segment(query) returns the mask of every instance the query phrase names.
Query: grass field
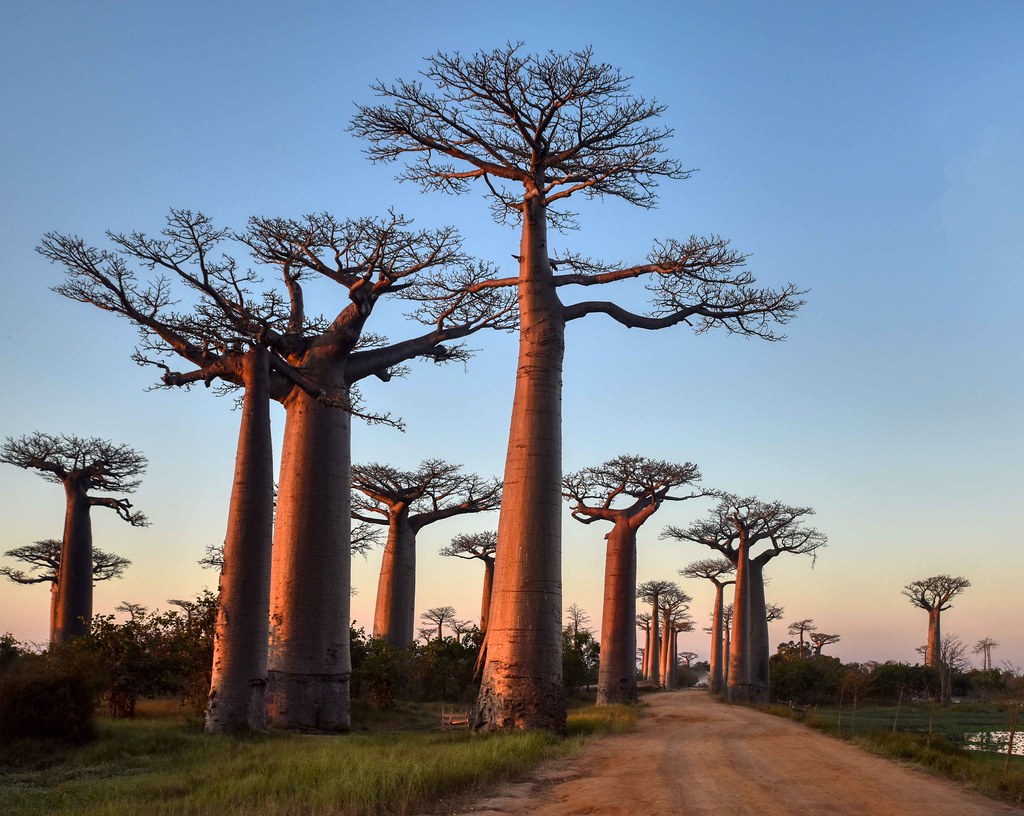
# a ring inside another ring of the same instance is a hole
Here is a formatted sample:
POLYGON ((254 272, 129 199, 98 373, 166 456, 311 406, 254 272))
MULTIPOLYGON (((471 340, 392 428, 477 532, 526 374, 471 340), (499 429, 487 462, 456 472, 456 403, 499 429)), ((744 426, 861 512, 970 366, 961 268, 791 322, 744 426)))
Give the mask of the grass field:
MULTIPOLYGON (((871 752, 897 761, 910 763, 974 788, 982 793, 1021 804, 1024 800, 1024 756, 1011 756, 1008 764, 1005 753, 964 750, 962 736, 969 733, 1009 731, 1013 715, 1012 707, 993 704, 959 704, 947 706, 914 703, 897 706, 861 705, 857 708, 819 707, 802 711, 776 706, 769 709, 773 713, 794 718, 825 732, 849 740, 871 752)), ((1015 745, 1024 744, 1024 733, 1017 733, 1015 745)), ((1024 717, 1018 726, 1024 731, 1024 717)))
POLYGON ((519 775, 543 759, 576 749, 588 736, 632 729, 638 709, 626 707, 583 708, 570 712, 570 739, 562 741, 539 732, 478 736, 463 732, 439 732, 440 706, 416 706, 390 713, 357 712, 353 733, 335 736, 306 735, 282 732, 244 739, 204 735, 200 719, 187 719, 165 706, 142 706, 136 720, 100 720, 100 739, 77 749, 33 742, 7 747, 0 759, 0 812, 6 816, 121 816, 138 813, 147 816, 221 816, 318 816, 322 814, 407 814, 426 807, 440 798, 468 792, 519 775))

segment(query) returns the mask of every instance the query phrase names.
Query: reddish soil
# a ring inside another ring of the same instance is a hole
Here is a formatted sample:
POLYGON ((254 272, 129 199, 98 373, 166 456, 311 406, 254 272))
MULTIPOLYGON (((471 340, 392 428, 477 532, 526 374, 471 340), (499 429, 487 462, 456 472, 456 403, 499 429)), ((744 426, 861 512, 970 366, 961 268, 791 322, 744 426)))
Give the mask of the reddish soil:
POLYGON ((533 816, 568 816, 572 814, 671 816, 986 816, 1023 813, 1022 809, 990 800, 955 784, 868 754, 855 747, 792 722, 743 707, 719 704, 700 691, 655 694, 644 699, 651 705, 633 733, 595 740, 573 758, 546 763, 526 781, 509 784, 470 804, 464 803, 451 812, 479 816, 526 814, 533 816))

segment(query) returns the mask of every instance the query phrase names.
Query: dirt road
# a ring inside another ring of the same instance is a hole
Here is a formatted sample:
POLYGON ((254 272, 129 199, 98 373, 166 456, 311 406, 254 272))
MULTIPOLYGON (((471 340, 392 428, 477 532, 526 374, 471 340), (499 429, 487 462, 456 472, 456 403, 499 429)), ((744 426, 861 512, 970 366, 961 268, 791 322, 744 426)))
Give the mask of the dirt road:
POLYGON ((575 758, 545 764, 529 781, 509 785, 454 812, 478 816, 599 814, 603 816, 860 816, 991 816, 995 814, 1023 814, 1024 810, 963 791, 956 785, 899 766, 795 723, 741 707, 718 704, 699 691, 649 695, 650 707, 634 733, 597 740, 575 758))

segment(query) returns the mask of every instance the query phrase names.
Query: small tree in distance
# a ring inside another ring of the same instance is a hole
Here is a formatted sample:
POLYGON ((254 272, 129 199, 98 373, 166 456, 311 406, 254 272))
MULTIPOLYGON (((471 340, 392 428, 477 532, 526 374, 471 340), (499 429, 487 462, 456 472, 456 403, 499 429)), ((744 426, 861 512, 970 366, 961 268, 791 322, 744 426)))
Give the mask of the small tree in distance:
POLYGON ((952 607, 950 601, 971 585, 969 580, 963 577, 955 577, 943 574, 908 583, 901 591, 913 605, 928 612, 928 637, 925 654, 925 666, 939 667, 942 637, 940 620, 941 612, 952 607))
MULTIPOLYGON (((437 640, 443 639, 443 628, 445 625, 452 626, 456 619, 456 610, 451 606, 443 606, 429 609, 420 615, 422 623, 429 623, 436 627, 437 640)), ((434 629, 420 629, 420 635, 428 631, 433 633, 434 629)))
POLYGON ((481 604, 481 612, 479 629, 482 635, 486 634, 493 579, 494 560, 497 544, 497 531, 470 534, 461 534, 454 537, 448 545, 440 550, 439 554, 446 557, 455 557, 465 559, 473 559, 482 561, 484 565, 484 575, 481 604))
POLYGON ((711 616, 712 624, 710 628, 711 640, 711 653, 709 661, 709 672, 708 689, 711 694, 723 693, 725 680, 725 667, 728 659, 727 630, 724 620, 724 587, 734 584, 734 579, 730 577, 735 571, 735 565, 726 558, 708 558, 693 562, 678 572, 681 576, 689 578, 701 578, 711 581, 715 588, 715 598, 711 616))
POLYGON ((572 504, 572 517, 581 523, 610 522, 613 528, 607 533, 601 636, 601 657, 597 695, 597 705, 635 702, 637 697, 635 663, 636 641, 636 597, 633 589, 636 583, 638 529, 667 501, 681 501, 706 495, 692 486, 701 478, 698 467, 691 463, 675 463, 634 455, 623 455, 597 466, 566 475, 563 481, 563 494, 572 504))
POLYGON ((118 445, 96 437, 84 438, 68 435, 53 435, 37 432, 20 438, 8 437, 0 451, 0 462, 35 470, 46 480, 63 486, 66 499, 65 523, 60 562, 60 573, 51 625, 51 642, 59 646, 88 633, 92 614, 94 556, 90 510, 95 506, 114 510, 121 519, 133 526, 148 526, 148 521, 143 514, 134 510, 131 503, 124 495, 134 493, 147 464, 145 457, 127 445, 118 445), (119 496, 95 496, 94 491, 123 494, 119 496))
POLYGON ((372 636, 387 639, 393 646, 408 647, 413 639, 416 580, 416 538, 424 527, 448 518, 496 509, 501 501, 501 486, 498 480, 462 472, 461 467, 439 459, 427 459, 413 472, 375 463, 352 466, 353 518, 365 523, 387 525, 388 535, 381 563, 372 636))
MULTIPOLYGON (((830 634, 819 632, 812 632, 809 637, 814 646, 813 654, 817 657, 821 655, 824 646, 840 642, 840 635, 836 634, 830 634)), ((802 654, 802 646, 801 651, 802 654)))
MULTIPOLYGON (((5 566, 0 568, 0 575, 22 585, 50 582, 51 586, 51 604, 50 608, 49 637, 53 642, 57 616, 57 587, 60 576, 61 553, 63 545, 61 541, 56 539, 47 539, 6 551, 4 555, 24 562, 30 566, 28 573, 5 566)), ((127 559, 94 547, 92 577, 93 583, 122 577, 124 570, 132 563, 127 559)))
POLYGON ((805 635, 813 631, 815 627, 813 619, 802 619, 791 623, 788 629, 788 634, 798 637, 798 641, 799 653, 801 657, 807 657, 808 653, 806 645, 805 635))

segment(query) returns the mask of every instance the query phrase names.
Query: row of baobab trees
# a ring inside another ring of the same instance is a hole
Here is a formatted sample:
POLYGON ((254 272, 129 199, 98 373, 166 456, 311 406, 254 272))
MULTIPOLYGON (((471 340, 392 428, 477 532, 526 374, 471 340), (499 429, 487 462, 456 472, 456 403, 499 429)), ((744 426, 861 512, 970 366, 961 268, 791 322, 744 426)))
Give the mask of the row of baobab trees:
MULTIPOLYGON (((773 340, 803 303, 798 286, 760 287, 746 265, 747 258, 718 236, 656 240, 646 258, 626 264, 601 262, 581 247, 550 248, 548 226, 564 231, 577 226, 577 215, 564 208, 571 198, 614 198, 642 207, 654 206, 659 181, 687 178, 683 164, 664 155, 672 129, 657 123, 665 108, 632 92, 629 77, 585 51, 530 54, 518 43, 469 55, 438 53, 428 58, 419 78, 374 85, 379 104, 360 105, 350 127, 375 162, 401 162, 400 176, 432 191, 483 192, 497 221, 518 227, 517 274, 502 277, 494 264, 468 256, 456 228, 416 229, 404 216, 337 218, 324 212, 296 219, 254 216, 240 232, 221 227, 203 213, 172 209, 160 234, 109 232, 104 247, 70 234, 48 233, 38 250, 66 272, 57 293, 127 319, 141 330, 134 361, 161 369, 161 386, 183 388, 200 383, 241 392, 241 421, 226 539, 209 729, 262 728, 265 720, 287 727, 333 730, 349 727, 350 445, 352 415, 379 422, 395 422, 387 412, 371 411, 359 400, 358 383, 369 376, 387 380, 406 362, 419 358, 441 362, 466 359, 465 338, 483 330, 518 331, 519 353, 498 529, 498 543, 475 726, 566 730, 561 680, 561 374, 568 323, 599 314, 626 328, 658 330, 674 326, 773 340), (643 314, 606 299, 566 301, 568 293, 644 278, 651 302, 643 314), (371 318, 379 301, 406 301, 416 331, 396 341, 373 333, 371 318), (275 515, 269 402, 284 406, 285 426, 275 515), (336 285, 337 304, 318 315, 305 302, 306 285, 317 280, 336 285)), ((737 585, 751 588, 735 614, 747 627, 757 606, 757 567, 738 554, 737 585)))

